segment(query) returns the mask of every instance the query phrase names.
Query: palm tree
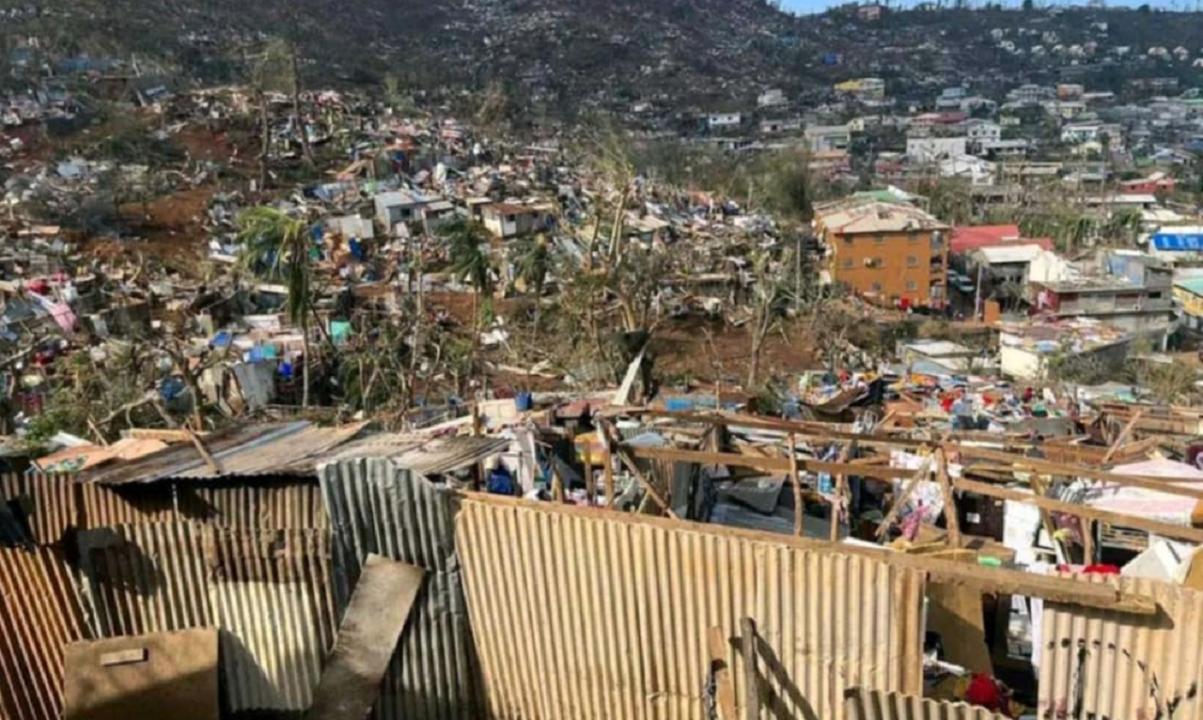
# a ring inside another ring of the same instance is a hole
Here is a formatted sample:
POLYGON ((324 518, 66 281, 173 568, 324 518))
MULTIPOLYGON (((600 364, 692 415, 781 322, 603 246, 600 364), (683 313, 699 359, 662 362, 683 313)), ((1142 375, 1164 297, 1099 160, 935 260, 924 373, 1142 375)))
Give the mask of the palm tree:
POLYGON ((311 294, 312 268, 309 256, 308 227, 305 221, 272 207, 255 207, 242 212, 238 219, 238 241, 241 246, 239 255, 241 265, 252 273, 268 279, 283 280, 287 288, 286 314, 290 322, 300 327, 303 337, 302 390, 302 407, 307 408, 309 403, 309 363, 310 359, 309 320, 313 308, 311 294))
POLYGON ((1111 214, 1104 226, 1103 231, 1109 240, 1116 240, 1120 246, 1132 246, 1143 229, 1143 215, 1139 210, 1131 209, 1124 209, 1111 214))
POLYGON ((450 270, 456 278, 468 282, 475 290, 473 304, 474 326, 472 345, 474 361, 481 330, 481 313, 480 296, 491 292, 493 285, 492 267, 490 257, 490 233, 480 222, 464 217, 458 217, 440 226, 439 233, 448 243, 451 265, 450 270))
POLYGON ((519 277, 527 285, 527 291, 533 293, 535 300, 535 310, 532 335, 537 334, 540 319, 541 301, 552 261, 550 245, 545 235, 541 234, 534 238, 522 238, 511 245, 510 256, 519 277))

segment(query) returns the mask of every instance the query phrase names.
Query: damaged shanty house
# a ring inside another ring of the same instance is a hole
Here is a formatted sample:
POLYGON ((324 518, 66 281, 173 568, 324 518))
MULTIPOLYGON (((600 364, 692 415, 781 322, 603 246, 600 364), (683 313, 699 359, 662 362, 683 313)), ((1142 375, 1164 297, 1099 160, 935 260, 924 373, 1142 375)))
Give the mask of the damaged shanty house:
MULTIPOLYGON (((651 443, 649 433, 681 438, 659 420, 633 413, 612 433, 604 420, 601 483, 641 486, 650 500, 640 513, 476 493, 486 471, 522 452, 510 431, 437 437, 375 433, 361 424, 321 429, 302 421, 246 426, 202 436, 158 431, 159 447, 138 458, 103 461, 71 477, 29 474, 5 478, 0 584, 0 696, 5 718, 95 717, 77 693, 82 678, 99 678, 98 694, 125 665, 151 662, 182 642, 204 661, 219 698, 169 710, 230 717, 332 712, 371 705, 379 718, 746 717, 865 718, 885 707, 921 708, 927 717, 1006 717, 948 702, 934 689, 942 666, 957 665, 983 675, 1006 671, 986 647, 983 599, 1022 597, 1041 607, 1031 642, 1039 649, 1040 717, 1074 717, 1075 708, 1112 717, 1203 717, 1196 688, 1203 668, 1195 648, 1203 591, 1149 579, 1043 575, 998 565, 999 547, 973 539, 883 547, 847 538, 769 532, 681 520, 662 472, 698 477, 718 466, 739 483, 739 467, 808 479, 821 472, 932 482, 970 457, 997 469, 1000 457, 964 444, 959 455, 914 469, 862 457, 833 462, 771 452, 773 432, 833 438, 831 426, 740 418, 728 431, 732 437, 758 436, 757 445, 651 443), (394 598, 368 635, 355 631, 365 603, 381 593, 394 598), (369 668, 358 676, 347 668, 357 657, 369 668)), ((904 435, 883 430, 856 441, 867 450, 918 446, 904 435)), ((1019 493, 976 483, 953 473, 958 492, 1019 493)), ((707 416, 674 414, 666 420, 683 427, 714 424, 707 416)), ((109 699, 136 714, 138 693, 109 699)), ((516 415, 511 430, 530 420, 516 415)))

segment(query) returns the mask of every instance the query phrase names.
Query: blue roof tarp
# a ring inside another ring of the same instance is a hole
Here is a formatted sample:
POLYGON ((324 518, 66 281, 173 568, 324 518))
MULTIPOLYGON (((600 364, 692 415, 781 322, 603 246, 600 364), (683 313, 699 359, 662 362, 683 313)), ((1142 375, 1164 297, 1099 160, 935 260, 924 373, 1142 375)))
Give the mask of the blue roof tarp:
POLYGON ((1158 233, 1152 236, 1153 245, 1157 250, 1168 251, 1203 251, 1203 234, 1195 233, 1184 234, 1172 233, 1158 233))

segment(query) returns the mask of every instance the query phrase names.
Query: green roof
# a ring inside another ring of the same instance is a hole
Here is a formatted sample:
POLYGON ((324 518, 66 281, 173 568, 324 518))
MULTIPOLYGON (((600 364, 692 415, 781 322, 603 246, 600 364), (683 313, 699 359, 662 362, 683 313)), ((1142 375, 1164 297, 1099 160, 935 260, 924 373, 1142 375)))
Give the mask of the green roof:
POLYGON ((1191 293, 1196 295, 1203 296, 1203 277, 1195 277, 1175 281, 1175 286, 1182 288, 1191 293))

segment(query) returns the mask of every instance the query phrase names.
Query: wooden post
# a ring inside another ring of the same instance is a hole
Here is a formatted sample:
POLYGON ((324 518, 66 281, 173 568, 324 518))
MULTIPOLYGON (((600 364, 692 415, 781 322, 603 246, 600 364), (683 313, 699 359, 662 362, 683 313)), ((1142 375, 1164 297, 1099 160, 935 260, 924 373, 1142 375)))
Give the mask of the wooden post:
POLYGON ((616 497, 615 488, 615 483, 613 471, 613 458, 610 449, 609 441, 605 441, 604 462, 605 462, 603 470, 606 496, 605 507, 612 508, 616 497))
POLYGON ((1084 558, 1084 564, 1088 565, 1096 563, 1096 546, 1094 533, 1095 529, 1095 523, 1093 519, 1084 518, 1080 520, 1083 536, 1084 558))
POLYGON ((752 619, 746 617, 741 619, 741 648, 744 666, 744 714, 745 720, 758 720, 760 716, 760 705, 759 676, 757 664, 757 640, 755 624, 752 619))
POLYGON ((890 509, 886 516, 879 525, 876 532, 878 538, 884 537, 903 505, 920 481, 926 478, 929 473, 933 457, 930 456, 924 460, 923 464, 910 480, 909 479, 898 497, 894 499, 890 509))
POLYGON ((1100 463, 1106 466, 1111 460, 1114 455, 1124 443, 1133 430, 1136 424, 1145 412, 1143 408, 1134 412, 1128 423, 1127 423, 1111 445, 1100 463))
POLYGON ((794 433, 790 433, 788 440, 789 461, 790 465, 789 475, 793 490, 795 505, 795 515, 794 534, 799 537, 804 537, 805 533, 804 521, 805 515, 805 502, 800 482, 796 452, 796 442, 794 433))
POLYGON ((629 458, 625 451, 618 449, 618 455, 620 459, 652 499, 666 514, 675 519, 680 519, 673 511, 667 502, 660 494, 653 485, 639 469, 633 460, 629 458))
POLYGON ((584 465, 586 492, 587 492, 587 506, 591 506, 595 505, 596 485, 591 462, 592 457, 588 455, 584 465))
MULTIPOLYGON (((838 542, 840 538, 840 529, 841 505, 846 496, 847 476, 841 473, 836 476, 835 498, 832 504, 830 535, 830 542, 838 542)), ((841 464, 845 463, 855 450, 856 440, 852 440, 844 447, 838 460, 841 464)), ((892 418, 892 412, 886 416, 892 418)))
POLYGON ((564 495, 564 489, 561 477, 556 469, 553 461, 551 465, 552 481, 552 490, 553 500, 558 503, 563 503, 565 498, 564 495))
POLYGON ((947 470, 947 455, 942 447, 938 452, 936 460, 937 466, 937 475, 941 488, 944 504, 944 515, 948 534, 949 546, 953 548, 961 548, 961 536, 958 513, 954 491, 947 470))
POLYGON ((726 637, 720 627, 710 627, 707 636, 708 651, 710 658, 710 672, 713 678, 715 691, 715 697, 719 720, 737 720, 737 713, 734 688, 729 666, 726 637))

